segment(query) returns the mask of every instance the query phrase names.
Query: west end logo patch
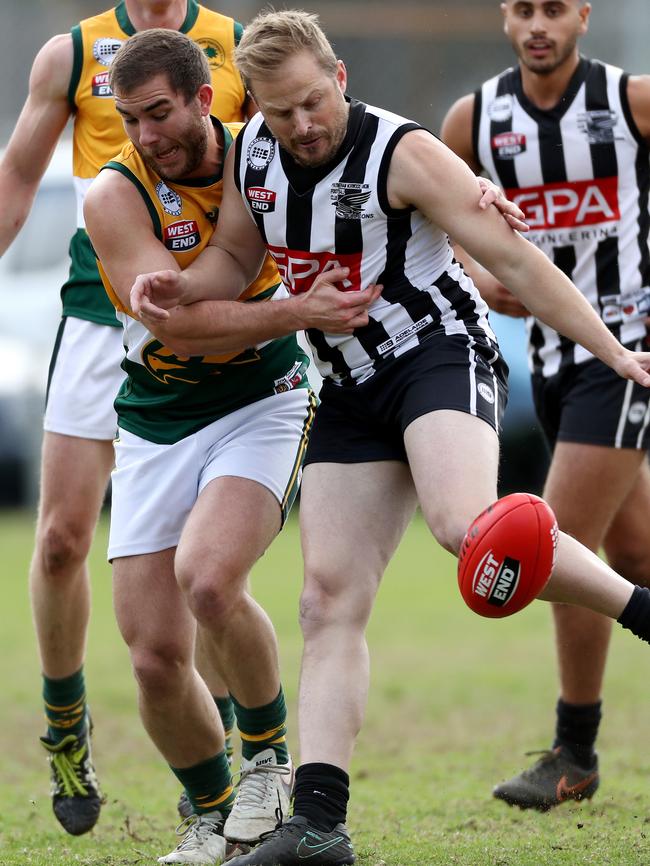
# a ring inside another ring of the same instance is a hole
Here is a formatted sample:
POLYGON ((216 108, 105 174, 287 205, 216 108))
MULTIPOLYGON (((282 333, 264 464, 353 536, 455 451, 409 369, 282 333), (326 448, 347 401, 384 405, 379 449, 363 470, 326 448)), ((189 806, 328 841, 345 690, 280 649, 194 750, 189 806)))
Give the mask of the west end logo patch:
POLYGON ((179 216, 182 211, 182 201, 180 197, 175 191, 168 187, 164 181, 160 181, 156 186, 155 190, 165 212, 173 216, 179 216))
POLYGON ((276 195, 275 191, 262 187, 253 186, 246 189, 246 197, 252 211, 260 213, 269 213, 275 210, 276 195))
POLYGON ((180 220, 165 226, 163 234, 165 246, 172 252, 183 252, 191 250, 200 243, 200 234, 198 223, 194 220, 180 220))
POLYGON ((527 147, 525 134, 513 132, 506 132, 494 136, 492 139, 492 149, 496 157, 500 159, 513 159, 520 154, 525 152, 527 147))
POLYGON ((249 145, 247 151, 247 163, 252 170, 260 171, 267 167, 273 159, 275 154, 275 144, 273 140, 267 137, 257 137, 249 145))
POLYGON ((113 60, 115 55, 124 42, 124 40, 109 38, 101 38, 94 41, 92 52, 96 61, 102 65, 106 66, 110 66, 113 60))
POLYGON ((371 213, 367 213, 363 210, 371 195, 371 191, 368 184, 356 183, 332 183, 330 191, 330 199, 336 210, 336 215, 341 218, 358 220, 363 219, 372 219, 375 215, 371 213))
POLYGON ((98 97, 106 98, 112 96, 112 93, 109 82, 109 71, 101 72, 93 76, 92 81, 92 95, 98 97))

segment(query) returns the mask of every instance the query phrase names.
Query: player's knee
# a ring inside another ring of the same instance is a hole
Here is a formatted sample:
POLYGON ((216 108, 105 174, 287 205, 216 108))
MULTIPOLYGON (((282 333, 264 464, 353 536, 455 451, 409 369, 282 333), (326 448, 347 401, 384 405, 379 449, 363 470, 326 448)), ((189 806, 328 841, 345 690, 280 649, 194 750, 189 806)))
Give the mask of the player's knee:
POLYGON ((171 642, 145 647, 131 648, 131 658, 134 674, 141 692, 149 698, 161 700, 167 697, 172 698, 178 695, 179 683, 187 673, 191 666, 190 661, 182 651, 180 647, 171 642))
POLYGON ((37 544, 37 550, 43 572, 46 578, 65 580, 68 576, 75 575, 78 570, 84 563, 89 551, 91 539, 84 531, 72 525, 53 522, 40 529, 37 544))
POLYGON ((430 530, 438 543, 446 550, 454 555, 458 555, 468 525, 471 520, 465 515, 455 514, 450 511, 446 513, 438 513, 432 516, 426 517, 430 530))
POLYGON ((610 549, 606 550, 608 560, 611 567, 630 582, 642 586, 650 586, 650 552, 647 548, 647 543, 637 545, 627 545, 623 548, 610 549))
POLYGON ((356 629, 364 629, 370 614, 374 597, 374 591, 364 591, 363 587, 370 584, 364 577, 354 572, 344 575, 336 575, 330 570, 320 571, 312 568, 306 570, 305 585, 300 600, 299 614, 300 624, 305 640, 314 637, 332 626, 356 629))
POLYGON ((243 596, 246 585, 246 572, 236 557, 230 559, 222 557, 217 561, 210 557, 198 557, 190 559, 185 558, 176 561, 176 570, 177 580, 186 598, 188 605, 200 624, 217 626, 226 619, 243 596))

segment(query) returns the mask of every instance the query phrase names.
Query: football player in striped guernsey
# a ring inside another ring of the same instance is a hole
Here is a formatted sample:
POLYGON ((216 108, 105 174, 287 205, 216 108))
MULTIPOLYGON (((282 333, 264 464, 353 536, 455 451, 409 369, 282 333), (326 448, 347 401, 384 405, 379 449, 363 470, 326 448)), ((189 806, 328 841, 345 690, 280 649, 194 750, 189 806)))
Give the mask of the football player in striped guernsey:
MULTIPOLYGON (((39 52, 33 64, 27 100, 0 165, 0 192, 6 203, 0 216, 0 255, 8 248, 26 219, 41 178, 69 117, 74 117, 72 167, 77 198, 78 228, 70 243, 71 273, 62 290, 62 318, 51 365, 44 428, 40 499, 34 553, 30 571, 31 598, 42 668, 47 735, 41 739, 50 761, 54 813, 62 825, 72 835, 90 831, 99 817, 101 799, 92 762, 83 665, 90 608, 90 587, 86 559, 113 462, 112 442, 117 426, 113 401, 124 376, 120 366, 123 354, 121 328, 103 288, 83 223, 82 206, 85 192, 102 165, 119 151, 125 139, 122 123, 115 110, 108 82, 110 63, 122 43, 136 31, 154 27, 176 29, 196 40, 208 57, 214 89, 213 112, 224 121, 242 121, 250 106, 241 78, 232 62, 232 51, 242 32, 241 24, 192 0, 121 0, 115 6, 72 27, 71 32, 52 37, 39 52)), ((215 672, 206 671, 215 697, 224 691, 215 672)), ((233 715, 228 695, 218 701, 227 723, 233 715)))
MULTIPOLYGON (((225 298, 243 290, 270 251, 291 294, 306 297, 317 274, 350 294, 380 283, 383 293, 369 308, 369 323, 343 336, 312 329, 308 333, 324 382, 306 458, 301 499, 301 530, 306 573, 300 611, 304 642, 299 703, 301 765, 296 774, 293 816, 249 854, 233 859, 233 866, 353 864, 354 854, 345 822, 349 791, 348 768, 366 704, 369 659, 364 633, 383 572, 410 520, 417 500, 436 540, 456 555, 472 520, 497 498, 498 430, 507 392, 507 371, 487 318, 487 306, 454 258, 448 236, 455 237, 543 320, 583 345, 627 379, 650 387, 650 355, 623 347, 568 278, 535 247, 509 228, 494 208, 476 208, 476 178, 463 161, 417 123, 346 97, 347 73, 313 15, 300 11, 259 14, 249 25, 236 53, 237 63, 260 110, 239 135, 226 160, 222 205, 213 240, 186 270, 141 274, 131 290, 131 308, 146 321, 173 319, 195 300, 225 298)), ((560 532, 556 566, 540 598, 583 605, 615 618, 645 639, 650 639, 650 591, 631 585, 570 536, 560 532)))
MULTIPOLYGON (((506 33, 518 58, 517 65, 495 76, 453 106, 443 123, 442 139, 476 171, 485 170, 526 212, 531 228, 529 239, 572 280, 612 334, 631 349, 643 347, 650 301, 649 197, 650 193, 650 76, 629 76, 617 67, 579 55, 579 39, 588 29, 591 5, 583 0, 508 0, 501 4, 506 33)), ((537 414, 553 454, 544 493, 562 528, 594 551, 603 548, 611 565, 633 583, 650 584, 650 472, 645 454, 650 444, 650 393, 638 384, 620 379, 600 359, 538 318, 530 315, 527 321, 532 387, 537 414)), ((592 797, 600 783, 595 743, 601 716, 601 692, 612 621, 590 611, 566 605, 553 605, 560 683, 554 740, 532 767, 495 787, 493 796, 524 808, 547 809, 567 800, 592 797)), ((458 251, 490 306, 511 316, 529 316, 527 308, 497 278, 471 268, 471 263, 458 251)))

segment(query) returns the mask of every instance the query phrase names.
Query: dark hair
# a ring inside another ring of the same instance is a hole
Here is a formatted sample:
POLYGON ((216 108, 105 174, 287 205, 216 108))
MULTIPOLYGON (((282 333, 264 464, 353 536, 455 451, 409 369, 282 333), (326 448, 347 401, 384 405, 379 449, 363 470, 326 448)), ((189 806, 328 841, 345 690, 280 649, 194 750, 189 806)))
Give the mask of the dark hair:
POLYGON ((111 89, 119 95, 127 94, 135 88, 145 83, 155 76, 161 74, 165 74, 174 91, 183 95, 187 103, 195 97, 201 85, 211 83, 210 69, 207 58, 201 48, 192 40, 178 31, 156 28, 138 32, 126 41, 115 55, 110 68, 109 78, 111 89))

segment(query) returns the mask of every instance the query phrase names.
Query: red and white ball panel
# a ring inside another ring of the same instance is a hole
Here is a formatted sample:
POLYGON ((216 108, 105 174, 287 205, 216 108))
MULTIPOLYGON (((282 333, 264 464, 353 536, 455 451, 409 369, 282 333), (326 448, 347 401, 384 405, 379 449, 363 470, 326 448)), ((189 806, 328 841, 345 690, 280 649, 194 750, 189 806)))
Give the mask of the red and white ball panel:
POLYGON ((458 582, 461 593, 467 605, 478 614, 488 617, 506 617, 524 608, 540 594, 549 579, 555 562, 558 534, 557 522, 552 511, 545 501, 533 494, 515 493, 499 499, 479 515, 470 526, 461 545, 458 567, 458 582))

